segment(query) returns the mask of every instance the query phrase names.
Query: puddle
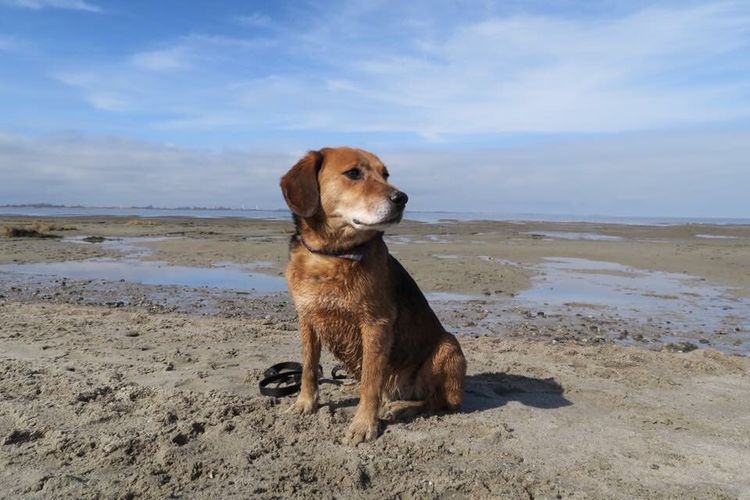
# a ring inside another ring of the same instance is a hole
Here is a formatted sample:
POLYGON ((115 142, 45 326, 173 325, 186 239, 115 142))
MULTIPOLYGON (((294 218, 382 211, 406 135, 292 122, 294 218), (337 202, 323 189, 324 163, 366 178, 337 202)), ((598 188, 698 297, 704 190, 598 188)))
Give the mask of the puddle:
POLYGON ((273 263, 262 261, 247 265, 240 265, 230 262, 221 262, 211 267, 194 267, 173 265, 160 261, 145 261, 140 259, 153 254, 152 250, 142 244, 175 239, 170 237, 128 237, 108 239, 98 243, 90 243, 84 240, 85 236, 69 237, 63 241, 89 245, 100 245, 104 248, 123 254, 123 258, 98 258, 79 261, 70 261, 24 264, 10 264, 0 265, 0 271, 5 272, 61 278, 115 281, 120 281, 150 285, 172 285, 199 288, 212 288, 263 293, 272 293, 286 290, 286 281, 281 277, 268 275, 252 271, 270 267, 273 263))
POLYGON ((86 241, 87 236, 74 236, 65 238, 61 241, 86 245, 98 245, 105 249, 115 251, 122 254, 127 258, 139 258, 152 255, 154 251, 142 244, 147 243, 174 240, 180 238, 170 237, 129 237, 107 238, 100 242, 92 242, 86 241))
POLYGON ((387 244, 414 244, 437 243, 450 243, 450 241, 440 235, 432 234, 424 235, 424 239, 419 239, 413 236, 405 235, 389 235, 384 238, 387 244))
POLYGON ((426 235, 427 240, 430 242, 445 243, 449 243, 449 240, 444 237, 441 235, 429 234, 431 235, 426 235))
POLYGON ((247 267, 223 262, 220 267, 202 268, 172 265, 157 261, 142 261, 134 259, 89 259, 91 260, 25 264, 12 264, 0 265, 1 272, 49 276, 60 278, 133 282, 149 285, 174 285, 198 288, 216 288, 267 293, 286 291, 286 283, 283 278, 252 272, 247 267))
MULTIPOLYGON (((511 298, 444 292, 427 293, 426 298, 444 308, 452 302, 462 318, 474 309, 479 316, 471 322, 491 332, 512 332, 513 325, 504 321, 517 308, 526 308, 542 318, 600 315, 606 315, 614 333, 624 323, 638 323, 650 342, 689 342, 707 344, 721 351, 744 354, 750 353, 750 298, 735 297, 731 288, 712 285, 691 275, 644 270, 616 263, 573 258, 555 257, 531 268, 537 272, 530 288, 511 298)), ((256 272, 273 266, 270 262, 257 262, 246 266, 224 261, 211 267, 178 266, 158 261, 145 261, 140 259, 153 253, 142 244, 172 238, 126 238, 107 240, 100 243, 86 243, 77 238, 68 240, 86 244, 97 244, 117 252, 121 258, 101 258, 78 261, 0 265, 0 271, 16 283, 38 277, 80 279, 123 287, 129 283, 148 285, 172 285, 198 289, 194 293, 216 294, 202 290, 220 290, 264 294, 287 291, 283 277, 256 272)), ((489 256, 478 256, 483 260, 500 264, 525 267, 519 263, 489 256)), ((451 259, 458 257, 451 254, 435 254, 436 258, 451 259)), ((627 338, 622 343, 633 342, 627 338)), ((193 293, 184 289, 181 293, 193 293)))
POLYGON ((721 235, 701 234, 697 234, 696 236, 697 238, 712 239, 737 239, 739 238, 735 236, 721 235))
POLYGON ((489 297, 478 295, 464 294, 449 292, 430 292, 424 294, 428 302, 434 301, 445 302, 464 302, 476 300, 485 300, 489 297))
POLYGON ((409 236, 403 235, 389 235, 385 237, 386 243, 399 245, 406 244, 410 244, 415 242, 413 238, 409 236))
POLYGON ((548 258, 544 264, 536 267, 540 274, 533 279, 533 287, 518 294, 517 300, 528 303, 558 306, 597 306, 615 309, 623 316, 644 320, 650 318, 666 321, 691 329, 699 329, 705 334, 711 334, 717 330, 740 327, 750 320, 750 300, 734 297, 730 288, 711 285, 698 278, 684 274, 651 271, 633 268, 616 263, 573 258, 548 258))
POLYGON ((533 232, 527 232, 523 234, 535 235, 539 235, 550 238, 573 240, 609 241, 620 241, 624 239, 623 237, 607 235, 596 233, 577 232, 557 231, 535 231, 533 232))
POLYGON ((252 271, 271 267, 271 262, 257 262, 250 265, 240 265, 229 262, 221 262, 212 267, 193 267, 173 265, 160 261, 144 261, 139 259, 154 253, 142 243, 170 240, 175 238, 163 237, 129 237, 105 240, 99 243, 91 243, 84 241, 85 236, 65 238, 69 242, 84 244, 95 244, 122 254, 123 258, 99 258, 80 261, 72 261, 0 265, 0 272, 4 272, 60 278, 115 281, 120 281, 150 285, 173 285, 197 288, 214 288, 263 293, 272 293, 286 290, 286 281, 281 277, 268 275, 252 271))

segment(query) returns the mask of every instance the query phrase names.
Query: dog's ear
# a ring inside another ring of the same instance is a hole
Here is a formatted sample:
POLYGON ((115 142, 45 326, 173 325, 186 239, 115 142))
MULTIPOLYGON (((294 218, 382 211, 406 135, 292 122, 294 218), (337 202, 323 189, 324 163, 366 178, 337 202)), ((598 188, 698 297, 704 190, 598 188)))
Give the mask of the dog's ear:
POLYGON ((282 192, 286 202, 293 213, 301 217, 306 218, 313 216, 317 211, 320 205, 319 196, 319 189, 317 175, 322 165, 323 159, 322 153, 317 151, 310 151, 291 168, 282 178, 280 183, 282 192))

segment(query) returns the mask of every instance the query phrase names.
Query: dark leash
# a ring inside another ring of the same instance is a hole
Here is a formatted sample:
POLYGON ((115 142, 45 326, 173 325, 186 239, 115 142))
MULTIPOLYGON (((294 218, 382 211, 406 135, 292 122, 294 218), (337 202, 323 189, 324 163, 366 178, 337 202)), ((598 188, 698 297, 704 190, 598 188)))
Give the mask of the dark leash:
MULTIPOLYGON (((259 390, 262 395, 276 397, 283 397, 295 394, 301 389, 302 368, 302 364, 297 362, 283 362, 274 365, 265 370, 263 375, 264 377, 259 383, 259 390)), ((331 380, 321 379, 319 380, 339 384, 343 380, 349 378, 347 373, 342 365, 335 365, 331 372, 331 380)), ((319 373, 323 372, 323 368, 319 365, 319 373)))

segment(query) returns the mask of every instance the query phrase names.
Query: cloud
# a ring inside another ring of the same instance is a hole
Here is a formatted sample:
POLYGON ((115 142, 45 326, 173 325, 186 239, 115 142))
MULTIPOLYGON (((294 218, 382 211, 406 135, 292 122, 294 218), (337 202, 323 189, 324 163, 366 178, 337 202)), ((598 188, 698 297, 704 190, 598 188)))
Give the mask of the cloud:
POLYGON ((188 61, 188 56, 184 47, 175 47, 163 50, 157 50, 137 53, 132 56, 131 60, 134 66, 140 69, 151 71, 171 71, 187 69, 190 65, 188 61))
POLYGON ((21 45, 16 38, 2 35, 0 35, 0 52, 16 52, 21 49, 21 45))
POLYGON ((101 7, 82 0, 0 0, 0 5, 4 5, 12 7, 29 9, 34 10, 40 10, 48 8, 72 10, 83 11, 95 13, 103 12, 101 7))
MULTIPOLYGON (((734 131, 702 129, 688 132, 636 133, 481 150, 387 149, 375 151, 390 168, 393 183, 410 195, 409 210, 471 211, 514 214, 527 213, 645 216, 750 217, 746 193, 750 180, 747 159, 750 155, 750 130, 734 131)), ((129 140, 75 136, 38 138, 0 134, 0 199, 4 203, 47 202, 90 205, 227 206, 284 207, 277 180, 305 151, 266 153, 254 151, 204 150, 129 140)))
MULTIPOLYGON (((0 144, 0 202, 49 202, 99 204, 212 205, 283 207, 276 180, 304 148, 345 143, 359 144, 380 154, 392 166, 394 182, 411 194, 410 209, 578 213, 749 216, 743 187, 750 184, 747 160, 750 156, 750 4, 743 1, 691 2, 567 2, 565 12, 532 2, 456 2, 361 0, 355 2, 286 4, 274 10, 273 20, 260 13, 247 15, 244 23, 221 12, 227 32, 192 32, 168 39, 133 40, 80 55, 63 46, 42 54, 39 42, 33 58, 6 57, 13 87, 4 103, 8 128, 17 131, 77 130, 82 133, 126 135, 145 139, 1 136, 0 144), (211 145, 257 147, 276 153, 198 149, 211 145), (26 74, 40 68, 54 80, 38 81, 26 74), (157 144, 167 140, 183 146, 157 144)), ((28 0, 26 8, 79 5, 83 2, 28 0)), ((17 40, 0 37, 0 50, 12 50, 17 40)))
POLYGON ((277 184, 282 171, 293 163, 295 155, 200 150, 114 138, 95 138, 76 136, 36 138, 0 133, 0 177, 4 178, 0 191, 1 203, 27 203, 41 200, 57 203, 96 205, 100 206, 153 204, 163 206, 193 205, 212 206, 281 206, 277 184))
MULTIPOLYGON (((160 120, 150 123, 154 129, 168 128, 171 122, 220 123, 235 124, 237 117, 249 115, 240 105, 231 90, 249 83, 234 74, 245 70, 247 62, 276 43, 265 38, 240 38, 221 35, 191 34, 158 49, 134 53, 124 61, 116 60, 94 65, 82 64, 72 65, 52 71, 51 78, 79 90, 84 100, 96 109, 121 113, 125 111, 161 116, 160 120)), ((268 106, 280 105, 269 101, 268 106)))
POLYGON ((743 193, 750 176, 745 159, 750 152, 750 130, 735 131, 700 129, 680 132, 627 133, 564 141, 542 142, 499 149, 385 151, 380 156, 389 166, 394 183, 409 193, 411 209, 475 211, 479 212, 646 216, 700 217, 750 217, 750 211, 743 193))
POLYGON ((112 112, 124 112, 129 109, 129 105, 126 100, 114 93, 104 92, 93 92, 88 95, 88 99, 91 105, 100 110, 112 112))
MULTIPOLYGON (((411 38, 403 48, 367 55, 355 48, 349 56, 334 52, 331 57, 355 62, 344 79, 355 92, 342 92, 342 100, 358 99, 369 103, 368 117, 382 117, 378 109, 399 109, 396 120, 386 116, 388 129, 414 130, 423 135, 523 132, 606 132, 666 127, 727 120, 750 115, 746 92, 747 75, 708 82, 700 69, 713 68, 720 56, 738 51, 748 48, 750 30, 748 4, 728 2, 684 7, 651 7, 619 18, 578 18, 531 15, 496 17, 453 27, 442 37, 425 32, 411 38)), ((311 35, 323 54, 334 45, 338 32, 324 32, 311 35)), ((331 124, 357 127, 350 116, 331 116, 331 124)))
POLYGON ((268 16, 257 12, 249 15, 240 16, 236 16, 234 19, 238 24, 249 27, 258 28, 264 28, 270 26, 272 23, 271 18, 268 16))
POLYGON ((132 97, 132 92, 122 92, 112 89, 112 86, 102 86, 98 84, 99 80, 99 76, 97 72, 86 71, 76 72, 71 71, 55 74, 53 77, 64 84, 86 89, 85 98, 89 105, 99 110, 109 112, 124 112, 132 109, 129 99, 132 97))
MULTIPOLYGON (((65 69, 92 75, 87 85, 76 84, 90 103, 94 91, 121 96, 133 111, 150 110, 155 117, 151 124, 155 129, 179 127, 196 130, 220 127, 306 132, 410 133, 434 142, 474 134, 537 133, 602 133, 690 126, 750 118, 748 58, 750 51, 750 8, 746 2, 732 1, 652 6, 610 16, 563 16, 548 14, 491 12, 484 15, 450 17, 425 3, 356 2, 328 10, 331 18, 325 23, 280 24, 259 38, 237 38, 208 34, 191 34, 154 50, 131 55, 127 65, 119 62, 65 69)), ((251 22, 265 24, 261 14, 248 16, 251 22)), ((315 11, 299 17, 315 17, 315 11)))

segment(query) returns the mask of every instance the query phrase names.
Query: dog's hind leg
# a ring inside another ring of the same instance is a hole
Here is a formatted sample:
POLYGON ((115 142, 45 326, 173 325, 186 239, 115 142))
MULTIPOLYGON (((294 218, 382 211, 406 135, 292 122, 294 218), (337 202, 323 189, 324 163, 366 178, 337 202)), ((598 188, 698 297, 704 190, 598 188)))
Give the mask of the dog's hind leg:
POLYGON ((454 411, 459 409, 462 402, 466 369, 466 361, 457 339, 451 333, 443 332, 440 339, 431 356, 426 361, 420 370, 417 377, 417 393, 423 395, 430 410, 447 410, 454 411))
POLYGON ((457 339, 451 334, 446 332, 444 336, 443 344, 442 348, 444 357, 442 366, 444 375, 443 394, 443 400, 445 403, 445 409, 454 411, 459 409, 463 400, 464 388, 467 363, 457 339))

